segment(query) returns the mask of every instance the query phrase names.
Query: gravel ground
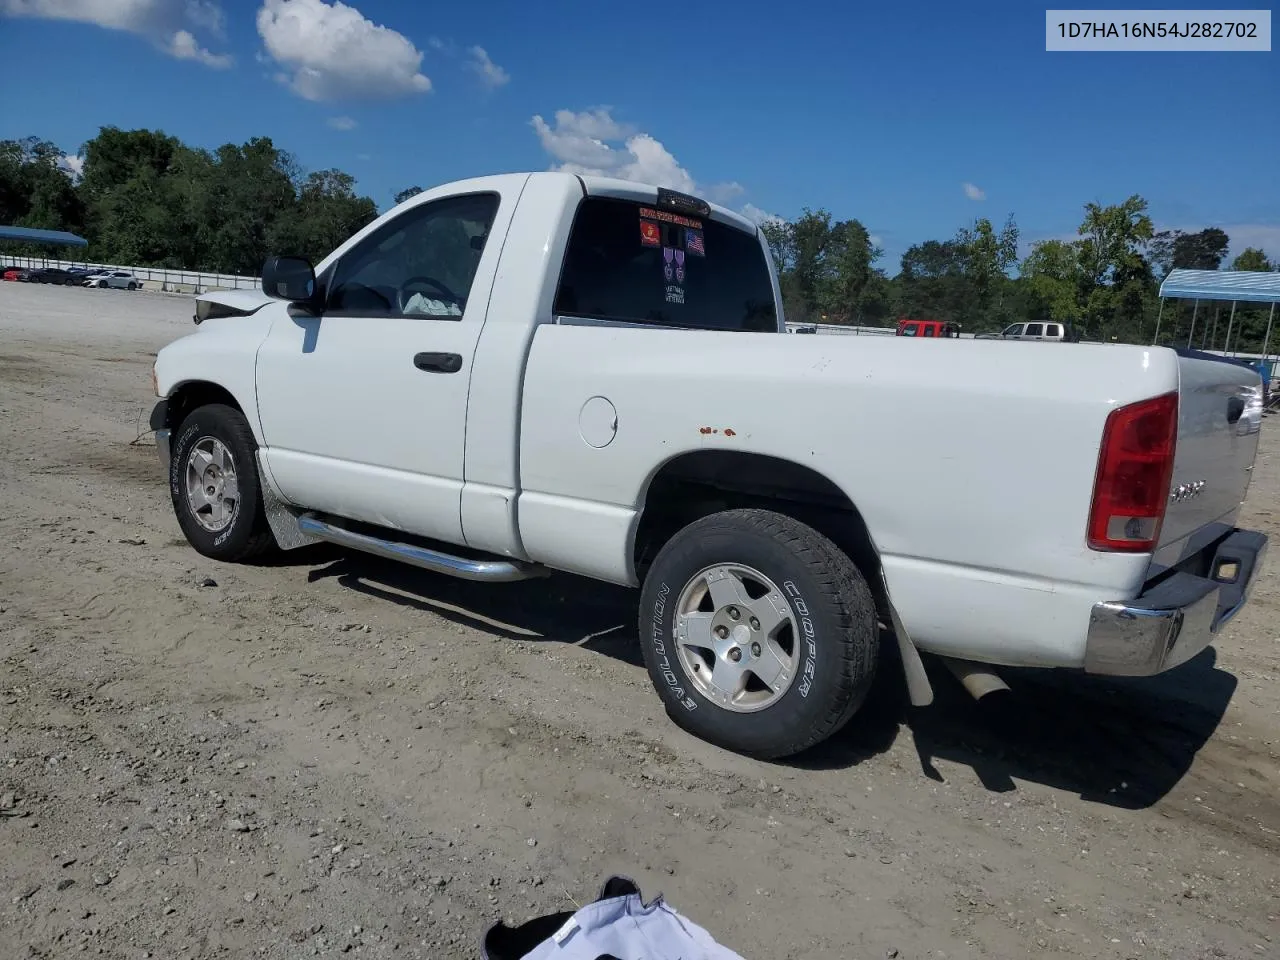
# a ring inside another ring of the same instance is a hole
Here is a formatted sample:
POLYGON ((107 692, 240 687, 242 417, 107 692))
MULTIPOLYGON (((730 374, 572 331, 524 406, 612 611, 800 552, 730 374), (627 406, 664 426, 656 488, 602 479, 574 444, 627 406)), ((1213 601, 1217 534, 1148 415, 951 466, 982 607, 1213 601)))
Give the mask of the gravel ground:
MULTIPOLYGON (((582 903, 611 872, 630 874, 750 960, 787 957, 898 958, 1235 958, 1280 956, 1279 696, 1280 596, 1276 563, 1214 649, 1164 677, 1122 683, 1035 671, 1010 671, 1011 697, 975 704, 942 672, 934 707, 908 708, 897 677, 886 675, 867 711, 831 743, 794 763, 762 764, 722 752, 682 734, 663 715, 634 648, 634 594, 567 577, 507 586, 469 585, 326 549, 293 555, 270 567, 226 567, 198 557, 180 537, 146 426, 154 350, 190 330, 191 301, 179 296, 0 284, 0 940, 0 957, 141 957, 478 956, 477 938, 488 924, 582 903)), ((1280 535, 1277 421, 1268 417, 1244 522, 1280 535)))

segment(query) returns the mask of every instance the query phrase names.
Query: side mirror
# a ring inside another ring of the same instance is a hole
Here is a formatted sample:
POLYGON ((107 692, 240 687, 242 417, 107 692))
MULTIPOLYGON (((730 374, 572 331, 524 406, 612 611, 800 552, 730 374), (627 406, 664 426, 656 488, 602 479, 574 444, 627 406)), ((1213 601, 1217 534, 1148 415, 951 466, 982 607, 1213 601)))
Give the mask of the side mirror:
POLYGON ((317 284, 313 266, 308 260, 298 257, 273 257, 266 260, 263 267, 261 281, 263 292, 270 297, 297 303, 310 303, 315 296, 317 284))

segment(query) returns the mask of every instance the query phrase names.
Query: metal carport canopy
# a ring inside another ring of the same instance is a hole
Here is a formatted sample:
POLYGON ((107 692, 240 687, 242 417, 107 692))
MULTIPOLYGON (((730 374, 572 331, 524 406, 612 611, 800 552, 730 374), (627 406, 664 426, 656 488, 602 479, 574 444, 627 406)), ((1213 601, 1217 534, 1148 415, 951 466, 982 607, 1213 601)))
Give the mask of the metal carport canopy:
POLYGON ((60 246, 88 246, 87 240, 69 232, 0 225, 0 241, 10 241, 32 243, 60 246))
POLYGON ((1280 302, 1280 273, 1272 272, 1195 270, 1179 268, 1171 270, 1161 283, 1159 294, 1162 298, 1275 303, 1280 302))

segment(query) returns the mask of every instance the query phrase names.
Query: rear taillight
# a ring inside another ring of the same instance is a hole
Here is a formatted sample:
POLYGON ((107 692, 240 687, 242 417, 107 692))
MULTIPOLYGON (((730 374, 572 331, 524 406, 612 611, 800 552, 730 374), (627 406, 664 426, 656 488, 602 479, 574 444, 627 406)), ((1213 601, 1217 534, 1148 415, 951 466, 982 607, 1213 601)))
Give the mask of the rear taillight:
POLYGON ((1088 544, 1092 549, 1103 551, 1147 552, 1155 548, 1168 503, 1177 435, 1178 399, 1175 392, 1114 409, 1105 422, 1088 528, 1088 544))

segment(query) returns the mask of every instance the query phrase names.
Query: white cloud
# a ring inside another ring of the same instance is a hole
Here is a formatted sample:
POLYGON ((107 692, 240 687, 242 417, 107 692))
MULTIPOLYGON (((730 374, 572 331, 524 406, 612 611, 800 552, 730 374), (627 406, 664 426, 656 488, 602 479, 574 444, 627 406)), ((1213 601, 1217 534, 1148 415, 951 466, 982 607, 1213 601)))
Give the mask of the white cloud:
POLYGON ((775 222, 782 222, 783 218, 764 210, 757 206, 751 203, 747 203, 742 207, 741 212, 743 216, 755 223, 762 226, 768 223, 775 222))
POLYGON ((214 54, 199 45, 193 34, 186 30, 178 30, 172 36, 167 47, 168 52, 177 59, 193 60, 216 69, 224 69, 230 67, 233 61, 229 54, 214 54))
POLYGON ((504 85, 510 81, 510 75, 506 70, 492 61, 485 49, 477 45, 470 48, 468 52, 471 58, 469 62, 470 68, 479 75, 483 83, 490 88, 495 89, 504 85))
POLYGON ((968 182, 962 185, 964 193, 970 200, 979 201, 985 200, 986 196, 985 191, 976 185, 968 182))
POLYGON ((716 203, 727 205, 745 193, 745 187, 735 181, 713 184, 702 188, 706 198, 716 203))
POLYGON ((215 68, 224 68, 232 65, 233 59, 229 54, 215 54, 200 44, 194 31, 206 32, 220 38, 224 35, 224 15, 220 6, 210 0, 0 0, 0 15, 69 21, 94 24, 104 28, 132 33, 147 38, 159 49, 178 59, 191 60, 215 68))
POLYGON ((334 116, 327 119, 327 125, 333 129, 340 131, 349 131, 354 129, 358 126, 357 121, 350 117, 346 116, 334 116))
POLYGON ((365 153, 359 153, 356 155, 356 159, 362 161, 368 161, 372 159, 372 155, 365 153))
POLYGON ((257 28, 268 54, 284 69, 283 81, 301 97, 314 101, 365 98, 387 98, 429 92, 432 82, 420 71, 423 54, 402 34, 366 19, 358 10, 337 0, 332 4, 319 0, 265 0, 257 15, 257 28))
MULTIPOLYGON (((713 202, 726 206, 747 192, 739 182, 724 182, 699 185, 695 179, 656 138, 614 118, 609 107, 602 106, 580 111, 558 110, 549 124, 541 115, 533 116, 531 123, 544 149, 551 157, 553 170, 579 174, 610 177, 660 186, 705 197, 713 202)), ((743 216, 758 224, 782 219, 750 202, 738 209, 743 216)))
POLYGON ((694 192, 695 180, 661 143, 646 133, 636 132, 614 120, 606 107, 577 113, 567 110, 556 111, 553 125, 547 123, 541 115, 533 117, 532 124, 544 149, 553 158, 553 169, 580 174, 603 176, 654 184, 685 192, 694 192))
POLYGON ((73 180, 78 180, 82 174, 85 162, 85 158, 81 156, 63 154, 58 161, 58 167, 68 173, 73 180))

